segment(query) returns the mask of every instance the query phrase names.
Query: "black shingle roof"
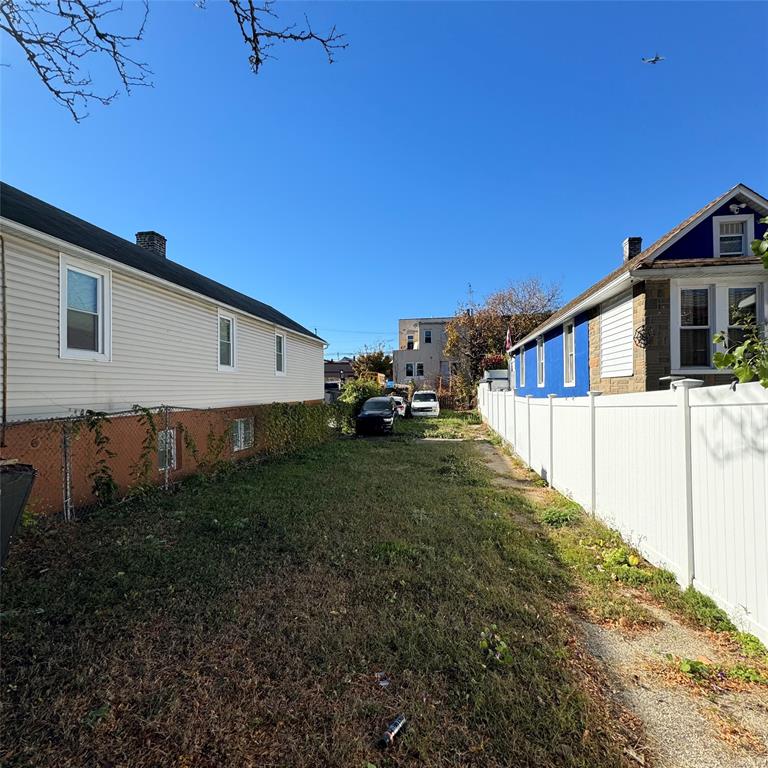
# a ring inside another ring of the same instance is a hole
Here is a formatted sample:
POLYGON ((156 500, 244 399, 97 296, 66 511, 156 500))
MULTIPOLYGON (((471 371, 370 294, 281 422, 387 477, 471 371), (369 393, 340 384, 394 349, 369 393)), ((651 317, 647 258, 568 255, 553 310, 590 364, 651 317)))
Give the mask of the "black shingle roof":
POLYGON ((46 234, 198 293, 267 321, 321 340, 318 336, 272 307, 195 272, 171 260, 159 256, 111 233, 44 202, 8 184, 0 182, 0 216, 46 234))

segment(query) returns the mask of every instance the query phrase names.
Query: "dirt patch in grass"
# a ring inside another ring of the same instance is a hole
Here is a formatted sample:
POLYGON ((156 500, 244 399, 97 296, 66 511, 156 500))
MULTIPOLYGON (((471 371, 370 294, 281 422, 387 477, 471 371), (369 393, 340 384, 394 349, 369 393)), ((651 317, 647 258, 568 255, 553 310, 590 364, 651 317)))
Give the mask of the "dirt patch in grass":
POLYGON ((630 764, 623 750, 636 744, 637 726, 607 694, 607 682, 583 646, 565 607, 573 601, 571 575, 552 542, 513 492, 498 488, 470 442, 459 444, 397 439, 346 440, 207 482, 188 483, 179 493, 105 511, 72 525, 52 524, 26 530, 12 552, 2 586, 2 762, 4 766, 308 766, 520 766, 597 768, 630 764), (389 721, 403 712, 409 724, 390 752, 380 753, 374 744, 389 721), (509 652, 497 656, 482 645, 483 632, 491 626, 509 652), (379 685, 378 672, 386 673, 388 686, 379 685))

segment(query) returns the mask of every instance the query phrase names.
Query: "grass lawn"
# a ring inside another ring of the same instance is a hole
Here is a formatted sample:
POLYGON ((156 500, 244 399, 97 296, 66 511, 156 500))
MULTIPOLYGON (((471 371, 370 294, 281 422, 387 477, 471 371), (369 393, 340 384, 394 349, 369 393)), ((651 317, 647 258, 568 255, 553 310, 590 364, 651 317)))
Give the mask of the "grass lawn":
POLYGON ((461 436, 474 417, 449 415, 439 421, 407 422, 399 438, 343 439, 294 457, 274 460, 215 481, 189 483, 176 494, 105 511, 74 524, 43 524, 27 529, 12 551, 2 585, 2 765, 7 766, 164 766, 186 768, 217 766, 515 766, 600 768, 622 764, 618 724, 573 637, 564 605, 571 600, 569 573, 548 536, 513 492, 495 487, 472 442, 417 442, 416 435, 461 436), (381 753, 374 744, 389 721, 402 712, 410 723, 391 750, 381 753), (389 686, 377 683, 377 672, 386 673, 389 686))

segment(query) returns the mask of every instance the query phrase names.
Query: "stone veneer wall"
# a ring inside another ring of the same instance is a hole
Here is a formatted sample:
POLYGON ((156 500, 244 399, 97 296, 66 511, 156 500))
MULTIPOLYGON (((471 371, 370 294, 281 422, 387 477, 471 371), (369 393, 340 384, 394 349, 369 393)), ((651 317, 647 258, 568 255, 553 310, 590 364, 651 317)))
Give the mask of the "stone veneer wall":
MULTIPOLYGON (((670 280, 641 281, 633 287, 633 329, 636 337, 633 346, 633 375, 628 377, 600 378, 600 321, 599 306, 594 309, 589 321, 589 351, 590 389, 608 394, 615 394, 666 389, 670 385, 658 379, 671 374, 670 322, 670 280), (639 346, 637 342, 638 330, 644 329, 645 347, 639 346)), ((730 373, 693 374, 692 377, 703 380, 705 386, 729 383, 732 377, 730 373)))

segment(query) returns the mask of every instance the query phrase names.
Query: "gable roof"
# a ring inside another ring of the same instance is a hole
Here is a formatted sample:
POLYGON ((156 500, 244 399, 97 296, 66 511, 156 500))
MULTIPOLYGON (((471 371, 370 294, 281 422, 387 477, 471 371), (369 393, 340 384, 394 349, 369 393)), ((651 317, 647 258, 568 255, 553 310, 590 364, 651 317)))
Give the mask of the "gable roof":
MULTIPOLYGON (((628 285, 633 271, 640 269, 658 269, 666 267, 662 262, 655 264, 655 259, 659 256, 671 245, 686 234, 723 203, 734 197, 753 206, 756 210, 764 215, 768 215, 768 200, 743 184, 737 184, 667 232, 639 254, 621 265, 566 304, 526 336, 514 345, 512 349, 517 349, 568 318, 572 315, 590 308, 600 301, 609 297, 605 294, 612 284, 616 284, 616 293, 628 285)), ((746 257, 738 263, 756 263, 760 260, 750 257, 746 257)), ((732 264, 736 261, 729 258, 728 263, 732 264)), ((679 267, 680 261, 673 264, 679 267)), ((707 263, 713 262, 708 258, 707 263)))
POLYGON ((0 216, 29 228, 84 249, 197 293, 266 321, 323 342, 320 337, 274 308, 202 275, 171 260, 158 255, 49 204, 6 183, 0 181, 0 216))

